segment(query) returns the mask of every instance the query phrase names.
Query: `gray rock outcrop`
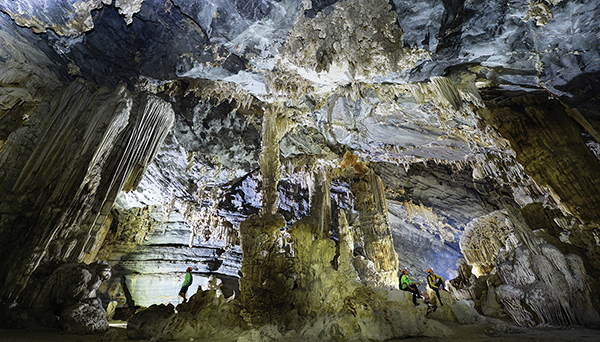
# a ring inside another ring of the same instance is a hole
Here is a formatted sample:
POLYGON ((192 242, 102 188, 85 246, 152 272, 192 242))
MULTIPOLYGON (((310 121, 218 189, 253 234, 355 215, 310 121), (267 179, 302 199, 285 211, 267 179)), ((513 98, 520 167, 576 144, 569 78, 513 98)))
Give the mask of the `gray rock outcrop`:
POLYGON ((32 280, 23 292, 23 299, 6 313, 4 324, 10 327, 26 327, 34 329, 60 328, 67 333, 86 334, 106 331, 108 327, 108 321, 106 312, 101 301, 97 296, 97 290, 103 282, 111 278, 111 267, 105 262, 99 261, 91 264, 61 264, 57 267, 51 264, 45 265, 32 275, 32 280))

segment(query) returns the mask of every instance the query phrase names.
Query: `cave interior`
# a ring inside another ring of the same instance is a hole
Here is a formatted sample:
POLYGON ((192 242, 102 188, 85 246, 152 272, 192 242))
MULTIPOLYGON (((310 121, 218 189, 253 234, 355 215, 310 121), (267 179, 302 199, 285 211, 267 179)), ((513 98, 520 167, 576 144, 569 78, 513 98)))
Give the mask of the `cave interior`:
POLYGON ((197 338, 269 341, 292 337, 309 341, 378 340, 451 335, 452 325, 487 324, 500 332, 539 327, 600 327, 600 2, 593 0, 151 0, 0 0, 0 219, 0 327, 8 329, 52 328, 81 335, 106 331, 113 320, 126 321, 129 339, 182 340, 197 338), (424 296, 415 307, 410 293, 399 290, 400 271, 405 268, 424 296), (426 279, 430 267, 447 284, 439 299, 426 279), (189 266, 194 280, 185 303, 178 294, 189 266))

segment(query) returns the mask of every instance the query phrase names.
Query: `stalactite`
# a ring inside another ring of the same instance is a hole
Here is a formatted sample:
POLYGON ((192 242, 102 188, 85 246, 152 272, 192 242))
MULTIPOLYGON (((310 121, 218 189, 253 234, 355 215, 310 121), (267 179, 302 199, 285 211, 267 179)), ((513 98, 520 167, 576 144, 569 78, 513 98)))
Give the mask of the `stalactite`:
POLYGON ((131 191, 137 187, 147 167, 156 155, 161 144, 164 140, 169 132, 174 122, 174 115, 170 104, 157 97, 148 95, 143 95, 142 103, 145 105, 141 109, 141 114, 133 130, 128 143, 126 146, 123 161, 124 165, 130 166, 126 181, 123 185, 123 192, 131 191))
POLYGON ((474 82, 469 82, 457 89, 460 95, 460 98, 468 102, 472 103, 481 108, 486 107, 482 99, 477 87, 474 82))
POLYGON ((299 69, 307 75, 319 77, 315 74, 336 70, 345 71, 348 78, 359 79, 369 76, 393 72, 412 67, 420 60, 431 55, 428 51, 415 48, 408 48, 398 49, 397 45, 402 39, 402 29, 398 26, 395 13, 391 9, 388 2, 380 0, 361 1, 354 0, 335 3, 328 15, 322 12, 315 18, 299 17, 290 33, 290 37, 284 47, 282 52, 289 64, 299 69), (339 25, 329 25, 330 22, 337 22, 339 25), (369 30, 365 27, 374 27, 369 30))
POLYGON ((261 145, 260 164, 263 177, 262 196, 263 196, 261 212, 262 215, 275 213, 277 209, 277 183, 280 178, 279 169, 280 171, 279 146, 277 136, 277 112, 271 108, 266 108, 263 120, 262 141, 261 145))
POLYGON ((467 83, 458 87, 448 78, 440 76, 435 76, 430 78, 430 82, 424 82, 409 84, 408 87, 416 102, 422 105, 428 101, 430 101, 441 107, 442 109, 457 112, 463 108, 463 103, 472 103, 478 107, 485 107, 482 99, 477 88, 474 83, 467 83))
POLYGON ((308 192, 308 207, 311 207, 313 195, 315 188, 315 174, 312 170, 311 171, 312 167, 306 164, 299 165, 295 165, 290 161, 288 159, 288 163, 282 164, 281 170, 281 174, 286 175, 287 180, 295 184, 299 184, 302 189, 306 189, 308 192))
MULTIPOLYGON (((133 111, 129 118, 125 136, 120 145, 121 151, 112 150, 105 161, 100 162, 104 157, 94 157, 91 161, 99 163, 90 165, 90 171, 86 176, 79 197, 86 197, 88 192, 94 193, 91 198, 83 201, 79 200, 70 206, 70 208, 82 208, 80 213, 75 212, 71 218, 67 216, 65 222, 75 222, 84 229, 88 226, 87 237, 95 237, 112 207, 113 202, 120 191, 130 191, 137 188, 148 166, 156 155, 160 146, 166 137, 174 122, 174 113, 170 104, 153 95, 143 94, 138 99, 138 106, 133 108, 133 111), (94 217, 85 214, 87 205, 99 216, 94 217), (98 180, 98 174, 91 170, 102 170, 102 175, 98 180)), ((80 260, 84 254, 89 252, 85 243, 78 245, 77 254, 73 255, 72 260, 80 260)), ((101 155, 108 154, 102 150, 101 155)))
POLYGON ((590 151, 592 151, 598 160, 600 161, 600 145, 598 142, 591 140, 586 142, 586 145, 590 151))
POLYGON ((303 96, 306 94, 310 94, 315 92, 314 85, 308 80, 302 77, 296 72, 293 70, 284 70, 282 66, 278 65, 279 66, 265 74, 266 89, 267 95, 264 100, 279 101, 290 100, 296 102, 303 96))
POLYGON ((195 238, 199 238, 201 242, 217 242, 222 241, 227 249, 239 244, 239 239, 238 230, 228 221, 223 217, 218 215, 219 191, 216 187, 202 196, 196 196, 196 202, 192 202, 186 201, 184 206, 185 208, 183 215, 185 221, 191 229, 189 247, 193 246, 195 238), (197 206, 200 202, 200 207, 197 206))
POLYGON ((10 148, 3 149, 0 163, 5 163, 16 154, 25 151, 29 158, 4 177, 14 177, 8 196, 17 196, 25 212, 35 211, 31 224, 39 226, 37 237, 30 242, 30 252, 23 250, 24 260, 11 265, 6 278, 11 280, 11 284, 2 294, 15 299, 33 270, 45 259, 77 262, 86 259, 92 259, 103 229, 108 229, 104 222, 119 191, 137 187, 143 173, 156 154, 159 147, 172 125, 175 116, 170 106, 157 97, 145 95, 135 98, 123 86, 112 92, 104 88, 97 90, 85 81, 77 80, 57 96, 40 105, 36 113, 30 119, 30 128, 14 133, 28 135, 32 145, 30 151, 9 141, 10 148), (45 189, 40 196, 28 199, 27 194, 38 189, 45 189), (48 248, 51 242, 53 246, 51 255, 48 248))
POLYGON ((453 82, 449 79, 444 77, 436 76, 431 78, 431 88, 436 95, 438 100, 446 106, 451 105, 455 110, 459 110, 462 106, 462 99, 456 87, 453 82))
POLYGON ((206 100, 212 99, 217 101, 219 103, 226 100, 231 102, 235 100, 236 108, 233 110, 243 109, 247 109, 254 105, 257 99, 239 84, 231 82, 217 81, 213 81, 202 79, 192 79, 189 85, 185 90, 184 95, 192 93, 201 99, 206 100))

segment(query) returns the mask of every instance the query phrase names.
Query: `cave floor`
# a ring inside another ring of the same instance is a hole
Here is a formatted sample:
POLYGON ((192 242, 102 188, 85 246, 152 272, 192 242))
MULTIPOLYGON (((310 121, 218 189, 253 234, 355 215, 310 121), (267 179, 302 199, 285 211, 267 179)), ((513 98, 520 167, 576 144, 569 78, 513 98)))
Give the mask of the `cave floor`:
MULTIPOLYGON (((472 326, 457 326, 454 334, 450 336, 441 338, 428 338, 424 337, 412 338, 390 341, 393 342, 424 342, 428 341, 449 342, 467 341, 472 342, 502 342, 525 341, 542 341, 565 342, 569 341, 590 342, 596 342, 600 341, 600 329, 570 328, 546 328, 524 329, 524 332, 514 333, 508 333, 486 334, 481 326, 474 325, 472 326)), ((107 333, 88 335, 65 334, 57 332, 51 332, 16 330, 0 330, 0 342, 42 342, 46 341, 59 342, 91 342, 108 341, 121 342, 148 341, 146 340, 128 340, 125 327, 111 326, 107 333)), ((233 342, 233 340, 196 339, 195 342, 233 342)))
POLYGON ((508 333, 485 333, 483 325, 466 325, 454 327, 454 334, 450 336, 439 338, 430 338, 426 337, 410 338, 399 340, 393 340, 393 342, 426 342, 430 341, 445 342, 487 342, 542 341, 565 342, 577 341, 582 342, 596 342, 600 341, 600 329, 572 328, 540 328, 522 329, 522 332, 508 333))

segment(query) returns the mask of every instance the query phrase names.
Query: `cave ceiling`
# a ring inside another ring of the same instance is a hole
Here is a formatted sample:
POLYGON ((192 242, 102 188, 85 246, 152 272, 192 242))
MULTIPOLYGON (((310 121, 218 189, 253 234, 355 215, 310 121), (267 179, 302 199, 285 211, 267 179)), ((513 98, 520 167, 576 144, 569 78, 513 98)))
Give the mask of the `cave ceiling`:
MULTIPOLYGON (((171 104, 175 117, 173 127, 134 191, 122 194, 115 203, 121 208, 169 203, 183 213, 193 202, 235 226, 261 208, 259 178, 263 117, 268 110, 278 113, 277 130, 281 163, 279 206, 288 222, 296 221, 308 213, 314 170, 329 170, 349 152, 368 163, 384 182, 392 232, 413 238, 407 245, 395 239, 400 260, 424 268, 431 260, 408 261, 416 245, 434 242, 433 252, 453 260, 460 256, 459 239, 468 222, 502 208, 505 197, 521 206, 541 202, 545 208, 561 212, 567 224, 549 229, 556 239, 573 227, 572 218, 582 223, 570 243, 587 256, 598 255, 599 147, 600 4, 596 1, 526 0, 349 0, 343 1, 247 0, 88 0, 16 1, 0 0, 0 141, 4 144, 44 99, 78 79, 111 90, 123 84, 129 91, 152 93, 171 104)), ((340 175, 331 187, 335 204, 344 209, 350 204, 349 186, 340 175)), ((199 236, 210 236, 203 229, 193 232, 199 236)), ((448 272, 456 265, 439 265, 448 272)))

